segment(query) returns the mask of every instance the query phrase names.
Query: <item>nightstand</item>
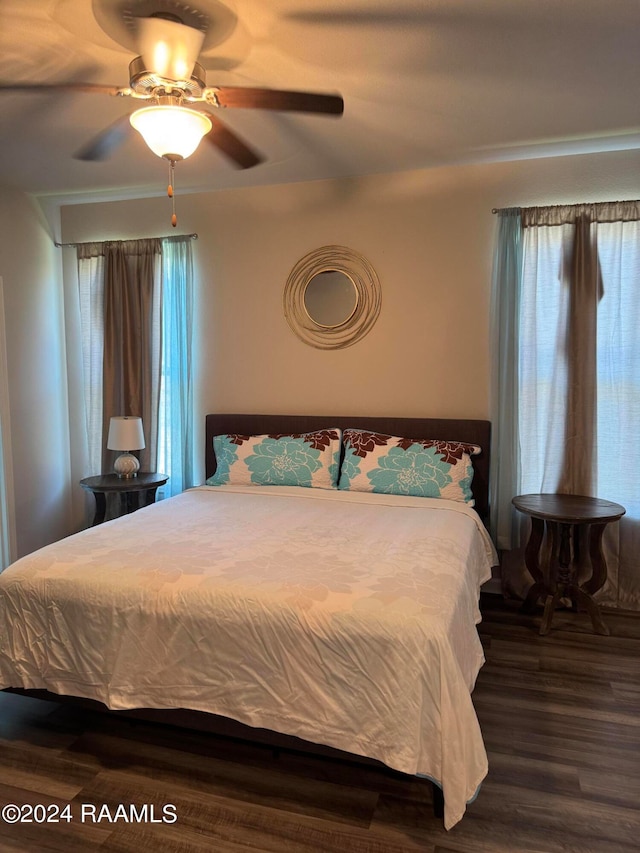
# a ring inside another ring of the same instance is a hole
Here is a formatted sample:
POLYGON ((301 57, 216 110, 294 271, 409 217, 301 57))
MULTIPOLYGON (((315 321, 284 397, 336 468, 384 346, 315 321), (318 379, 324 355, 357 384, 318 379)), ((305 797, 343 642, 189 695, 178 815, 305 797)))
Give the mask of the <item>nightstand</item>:
POLYGON ((121 478, 114 474, 99 475, 86 478, 80 481, 80 485, 86 490, 94 494, 96 506, 92 527, 105 521, 108 495, 119 495, 119 505, 115 517, 130 513, 142 507, 154 503, 157 489, 168 481, 169 477, 164 474, 139 472, 136 477, 128 478, 121 478))
POLYGON ((525 551, 525 562, 534 582, 523 604, 523 612, 532 612, 541 596, 545 599, 540 635, 549 633, 554 610, 561 598, 570 598, 574 609, 582 608, 588 611, 595 632, 608 636, 609 631, 603 620, 598 606, 592 596, 604 586, 607 576, 607 567, 602 548, 602 537, 607 524, 620 519, 626 510, 619 504, 593 497, 561 494, 531 494, 514 497, 512 503, 521 512, 531 517, 531 532, 525 551), (591 577, 583 583, 578 582, 577 571, 579 559, 579 536, 581 528, 588 528, 588 550, 592 571, 591 577), (545 532, 549 545, 545 552, 549 556, 542 567, 540 558, 545 532))

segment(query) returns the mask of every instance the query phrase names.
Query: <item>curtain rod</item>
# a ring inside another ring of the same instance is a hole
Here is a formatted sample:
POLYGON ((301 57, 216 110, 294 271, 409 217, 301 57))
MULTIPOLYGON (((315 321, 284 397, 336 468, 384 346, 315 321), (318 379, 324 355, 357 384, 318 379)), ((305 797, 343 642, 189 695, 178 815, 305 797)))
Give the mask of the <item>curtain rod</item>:
MULTIPOLYGON (((626 199, 621 200, 598 202, 591 202, 571 203, 551 205, 538 205, 537 207, 551 208, 572 207, 594 206, 612 204, 622 204, 626 203, 635 204, 639 204, 640 201, 636 199, 626 199)), ((491 210, 492 214, 496 214, 505 211, 523 209, 516 205, 515 207, 495 208, 491 210)))
MULTIPOLYGON (((190 238, 194 240, 198 239, 198 233, 189 233, 191 234, 173 235, 167 235, 166 238, 161 237, 159 238, 140 238, 143 239, 168 239, 176 237, 183 237, 190 238)), ((54 241, 54 245, 59 248, 72 247, 76 247, 81 244, 73 242, 67 242, 63 243, 54 241)), ((112 240, 107 242, 125 242, 122 240, 112 240)), ((88 242, 104 242, 102 241, 85 241, 88 242)))

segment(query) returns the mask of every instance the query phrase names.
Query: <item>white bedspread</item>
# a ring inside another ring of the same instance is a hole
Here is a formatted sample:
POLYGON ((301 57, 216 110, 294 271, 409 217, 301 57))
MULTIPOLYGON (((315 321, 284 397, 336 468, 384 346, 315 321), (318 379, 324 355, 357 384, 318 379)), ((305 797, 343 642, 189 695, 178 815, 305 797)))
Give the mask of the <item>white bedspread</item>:
POLYGON ((476 513, 462 504, 441 500, 282 487, 202 487, 46 547, 15 563, 0 576, 0 687, 37 688, 99 700, 112 709, 183 707, 210 712, 377 759, 405 774, 425 774, 443 785, 447 829, 458 821, 487 771, 486 754, 470 694, 484 659, 477 632, 479 587, 489 576, 497 555, 476 513))

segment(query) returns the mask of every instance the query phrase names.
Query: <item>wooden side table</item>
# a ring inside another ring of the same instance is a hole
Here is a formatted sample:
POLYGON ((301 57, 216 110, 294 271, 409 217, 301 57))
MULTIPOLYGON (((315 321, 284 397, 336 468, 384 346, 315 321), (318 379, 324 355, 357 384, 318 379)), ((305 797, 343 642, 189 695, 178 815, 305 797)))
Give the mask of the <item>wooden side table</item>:
POLYGON ((81 486, 94 494, 96 505, 92 526, 102 523, 106 518, 107 498, 108 494, 118 494, 120 498, 120 510, 118 515, 128 514, 144 506, 154 503, 157 489, 168 481, 169 477, 164 474, 139 472, 136 477, 128 478, 121 478, 114 474, 99 475, 86 478, 80 481, 81 486))
POLYGON ((610 633, 602 618, 599 607, 593 597, 603 586, 607 577, 607 567, 602 548, 603 533, 608 523, 619 520, 625 513, 625 508, 616 503, 591 497, 559 494, 530 494, 514 497, 512 503, 521 512, 531 517, 531 532, 525 551, 525 563, 534 581, 522 606, 523 612, 532 612, 541 596, 545 598, 544 610, 540 634, 545 635, 549 632, 554 610, 562 596, 570 598, 575 609, 582 607, 588 611, 595 631, 606 636, 610 633), (577 570, 580 557, 580 529, 588 528, 589 554, 592 570, 591 577, 582 584, 578 581, 577 570), (540 555, 545 533, 549 541, 549 559, 545 566, 540 565, 540 555))

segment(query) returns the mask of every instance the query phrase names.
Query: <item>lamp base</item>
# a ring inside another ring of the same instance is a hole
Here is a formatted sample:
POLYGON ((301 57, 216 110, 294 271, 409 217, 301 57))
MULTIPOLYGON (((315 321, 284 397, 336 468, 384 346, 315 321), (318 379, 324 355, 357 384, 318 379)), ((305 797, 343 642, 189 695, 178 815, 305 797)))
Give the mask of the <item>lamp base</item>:
POLYGON ((134 455, 128 452, 126 452, 117 457, 114 463, 114 471, 119 478, 127 479, 136 477, 140 466, 138 458, 134 455))

